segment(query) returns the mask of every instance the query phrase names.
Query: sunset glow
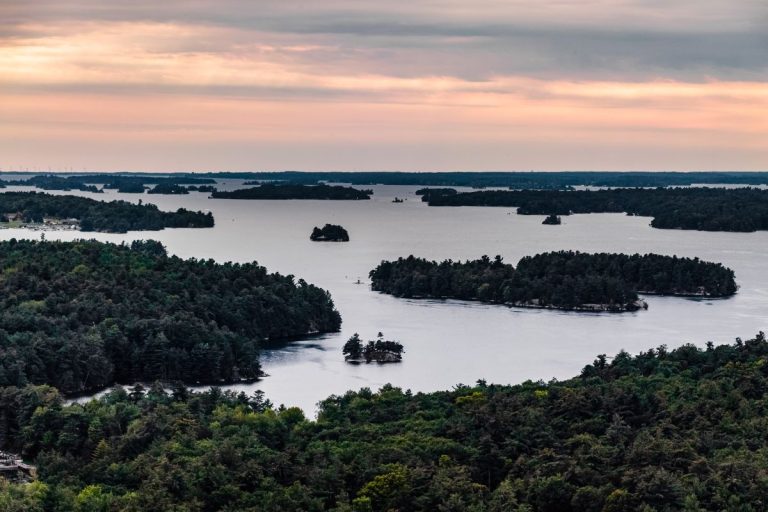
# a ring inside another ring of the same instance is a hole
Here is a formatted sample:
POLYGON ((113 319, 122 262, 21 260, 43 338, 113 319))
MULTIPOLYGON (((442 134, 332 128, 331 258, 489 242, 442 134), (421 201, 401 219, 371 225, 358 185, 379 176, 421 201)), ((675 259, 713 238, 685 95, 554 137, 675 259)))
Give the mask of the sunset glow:
POLYGON ((87 0, 65 9, 57 2, 3 2, 0 16, 12 22, 0 32, 0 161, 1 169, 200 170, 385 170, 584 169, 755 170, 768 168, 768 48, 758 26, 765 9, 760 2, 688 2, 691 11, 660 7, 652 13, 639 1, 585 1, 576 15, 571 4, 554 2, 546 17, 534 1, 500 2, 486 0, 469 13, 457 2, 394 2, 386 13, 366 2, 330 2, 322 9, 299 2, 193 2, 194 8, 174 17, 140 1, 128 7, 97 9, 87 0), (764 51, 739 46, 753 35, 764 51), (713 37, 733 46, 706 46, 713 37), (652 51, 669 43, 665 54, 652 51), (242 18, 227 9, 240 9, 242 18))

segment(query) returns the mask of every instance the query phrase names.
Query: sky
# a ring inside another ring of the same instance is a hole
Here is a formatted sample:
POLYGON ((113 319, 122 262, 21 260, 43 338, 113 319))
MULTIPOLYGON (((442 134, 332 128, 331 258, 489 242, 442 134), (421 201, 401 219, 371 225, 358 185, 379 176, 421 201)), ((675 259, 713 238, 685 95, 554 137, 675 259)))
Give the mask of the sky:
POLYGON ((0 170, 209 171, 285 170, 541 170, 768 170, 768 1, 762 0, 281 0, 142 0, 0 0, 0 170))

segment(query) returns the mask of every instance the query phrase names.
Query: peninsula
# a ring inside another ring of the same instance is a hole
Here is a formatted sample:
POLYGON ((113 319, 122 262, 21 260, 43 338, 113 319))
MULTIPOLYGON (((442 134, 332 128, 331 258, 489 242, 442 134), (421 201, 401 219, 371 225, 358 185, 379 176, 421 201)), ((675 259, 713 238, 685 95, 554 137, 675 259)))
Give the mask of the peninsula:
POLYGON ((84 197, 65 195, 56 195, 34 192, 0 192, 0 213, 8 220, 13 219, 25 224, 43 224, 47 220, 57 222, 65 220, 72 223, 82 231, 92 231, 118 233, 124 233, 128 231, 159 230, 166 228, 202 228, 213 227, 214 221, 212 213, 195 212, 181 208, 174 212, 161 211, 155 204, 135 204, 124 201, 106 202, 84 197))
POLYGON ((49 384, 68 394, 101 389, 115 383, 132 383, 138 381, 180 381, 190 384, 217 384, 257 379, 260 375, 259 346, 264 341, 339 330, 341 320, 327 291, 292 277, 269 272, 255 263, 216 263, 211 260, 184 259, 167 255, 163 245, 154 241, 137 241, 128 246, 88 241, 64 242, 11 241, 0 243, 0 330, 3 340, 0 350, 0 385, 49 384))

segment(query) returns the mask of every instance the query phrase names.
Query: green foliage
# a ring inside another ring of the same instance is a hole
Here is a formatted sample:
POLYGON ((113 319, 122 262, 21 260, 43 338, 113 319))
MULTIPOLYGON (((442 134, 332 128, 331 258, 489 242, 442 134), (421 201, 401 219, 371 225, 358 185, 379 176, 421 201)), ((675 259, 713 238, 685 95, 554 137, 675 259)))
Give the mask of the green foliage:
POLYGON ((451 195, 432 195, 429 199, 429 206, 486 206, 517 207, 517 213, 523 215, 568 215, 580 213, 622 213, 653 217, 651 224, 654 228, 718 231, 749 232, 768 229, 768 190, 753 188, 694 188, 616 189, 589 191, 525 190, 495 190, 470 192, 451 195))
POLYGON ((154 204, 142 204, 138 205, 122 201, 103 202, 88 198, 65 195, 54 195, 32 192, 7 192, 0 195, 0 213, 20 213, 25 222, 43 222, 43 217, 72 218, 80 220, 80 230, 123 233, 132 230, 161 230, 165 228, 194 228, 213 227, 214 221, 211 213, 194 212, 181 208, 174 212, 163 212, 154 204))
POLYGON ((388 363, 401 361, 404 348, 402 344, 396 341, 388 340, 384 340, 383 333, 379 332, 376 340, 370 340, 364 345, 358 333, 355 333, 345 344, 342 351, 345 356, 345 360, 357 363, 364 361, 367 363, 374 361, 380 363, 388 363))
POLYGON ((6 420, 4 447, 18 448, 37 463, 41 481, 31 485, 0 485, 0 510, 61 511, 90 510, 133 511, 386 511, 597 512, 725 510, 758 512, 768 501, 766 414, 768 399, 768 343, 762 333, 753 339, 701 349, 688 345, 669 351, 664 346, 632 357, 622 353, 613 358, 599 357, 575 378, 560 382, 529 382, 509 387, 480 382, 476 387, 458 386, 452 391, 416 395, 387 385, 375 394, 366 389, 323 400, 317 421, 308 421, 299 410, 266 408, 262 397, 212 390, 202 393, 149 391, 136 399, 117 391, 85 404, 65 407, 51 388, 6 388, 0 391, 0 417, 6 420))
POLYGON ((637 309, 638 293, 719 297, 731 295, 737 290, 733 271, 721 265, 694 259, 655 255, 591 254, 567 251, 560 251, 522 258, 516 268, 503 262, 499 256, 492 260, 486 256, 474 261, 458 262, 447 260, 439 263, 411 256, 393 261, 384 261, 369 273, 373 289, 400 297, 423 298, 448 298, 528 306, 552 307, 562 309, 599 309, 621 311, 637 309))
POLYGON ((52 384, 66 393, 98 389, 116 382, 131 383, 137 380, 177 380, 189 383, 218 383, 258 378, 261 374, 258 358, 259 343, 264 340, 291 337, 313 332, 338 331, 341 321, 328 292, 290 276, 271 274, 256 264, 215 263, 211 260, 187 260, 167 255, 159 241, 134 242, 131 246, 107 244, 94 241, 60 242, 12 241, 0 243, 0 386, 24 386, 28 384, 52 384))

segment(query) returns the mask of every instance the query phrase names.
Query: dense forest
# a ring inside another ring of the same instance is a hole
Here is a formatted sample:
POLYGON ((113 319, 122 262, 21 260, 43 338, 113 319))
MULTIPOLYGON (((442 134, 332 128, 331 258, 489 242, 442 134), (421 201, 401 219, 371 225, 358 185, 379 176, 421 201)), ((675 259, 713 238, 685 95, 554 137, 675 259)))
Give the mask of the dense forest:
POLYGON ((38 466, 40 481, 24 485, 11 484, 0 487, 0 502, 6 511, 47 512, 73 511, 156 512, 252 511, 419 512, 646 512, 701 511, 762 512, 768 502, 766 415, 768 343, 762 333, 754 339, 700 349, 689 344, 670 351, 664 345, 633 357, 623 351, 611 358, 601 354, 574 379, 505 386, 478 381, 474 386, 458 385, 449 391, 416 394, 387 385, 377 392, 366 389, 323 400, 317 420, 308 420, 298 408, 273 407, 260 393, 250 396, 215 390, 194 394, 183 388, 116 391, 83 405, 63 406, 56 390, 46 387, 6 388, 0 392, 0 440, 3 449, 21 452, 38 466))
POLYGON ((499 256, 463 262, 447 260, 440 263, 410 256, 393 261, 384 261, 369 273, 373 289, 400 297, 419 298, 446 298, 508 304, 517 306, 616 311, 635 310, 642 306, 638 301, 638 293, 722 297, 734 294, 737 290, 733 271, 719 264, 693 259, 657 255, 591 254, 567 251, 540 254, 522 258, 516 268, 504 262, 499 256))
POLYGON ((310 235, 310 240, 315 241, 347 242, 350 240, 349 235, 346 229, 339 225, 325 224, 323 228, 314 227, 312 232, 310 235))
POLYGON ((350 187, 321 184, 315 185, 291 184, 264 184, 257 187, 227 191, 214 191, 210 197, 224 199, 288 200, 292 199, 337 200, 367 200, 374 193, 370 190, 361 190, 350 187))
POLYGON ((9 241, 0 243, 0 385, 50 384, 67 393, 98 389, 116 382, 130 383, 139 380, 179 380, 189 383, 219 383, 259 377, 258 348, 261 341, 339 330, 340 317, 326 291, 289 276, 270 274, 257 264, 218 264, 210 260, 186 260, 168 256, 160 242, 135 242, 130 246, 107 244, 94 241, 62 242, 9 241))
POLYGON ((478 188, 489 187, 504 187, 516 189, 567 189, 579 186, 626 187, 654 187, 687 186, 704 184, 768 185, 768 172, 589 172, 577 171, 555 172, 373 172, 308 172, 286 171, 282 172, 223 172, 200 174, 206 177, 302 183, 316 183, 320 182, 347 183, 354 185, 373 185, 371 184, 451 187, 462 186, 478 188))
POLYGON ((768 190, 749 188, 728 189, 724 188, 673 188, 669 189, 617 189, 593 191, 483 191, 463 193, 452 195, 431 195, 429 206, 484 206, 517 207, 517 213, 524 215, 566 215, 582 213, 607 213, 614 212, 653 217, 651 224, 654 228, 747 232, 768 229, 768 190))
POLYGON ((123 201, 104 202, 88 198, 65 195, 54 195, 32 192, 9 192, 0 194, 0 214, 13 214, 20 213, 24 222, 38 223, 43 222, 45 216, 63 219, 73 218, 78 220, 82 231, 96 231, 122 233, 135 230, 160 230, 166 228, 198 228, 213 227, 214 221, 211 213, 194 212, 181 208, 174 212, 161 211, 155 204, 134 204, 123 201))

